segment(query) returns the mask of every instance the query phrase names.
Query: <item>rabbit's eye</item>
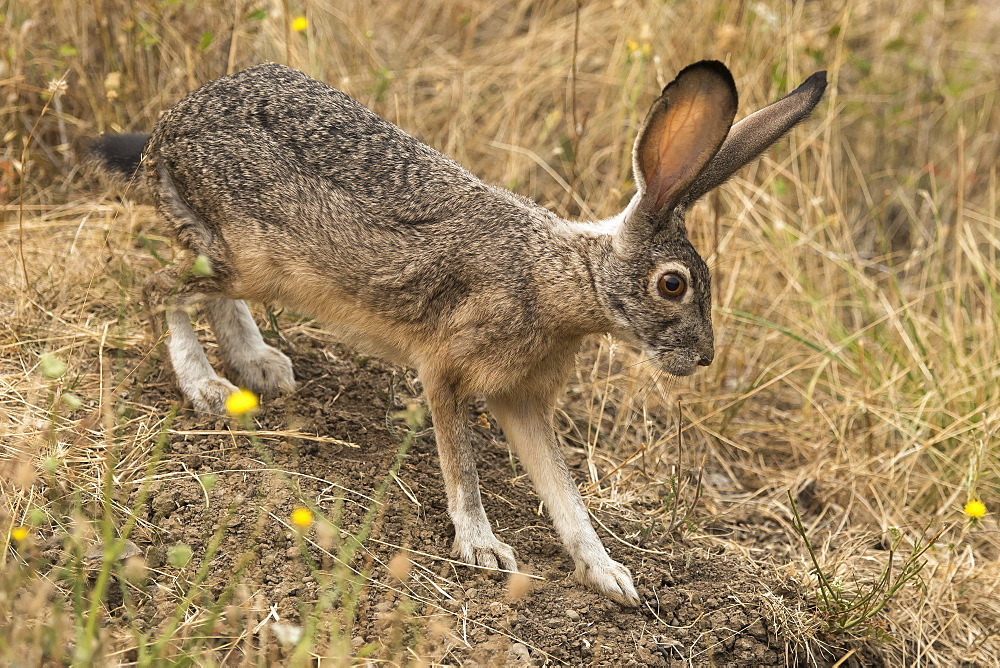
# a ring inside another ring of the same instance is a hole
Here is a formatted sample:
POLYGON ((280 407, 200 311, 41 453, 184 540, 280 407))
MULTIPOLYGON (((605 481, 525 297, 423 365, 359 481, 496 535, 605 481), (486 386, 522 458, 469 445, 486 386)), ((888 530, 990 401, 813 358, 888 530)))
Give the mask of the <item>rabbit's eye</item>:
POLYGON ((684 277, 676 273, 671 273, 662 274, 658 280, 657 286, 661 295, 665 297, 675 299, 683 296, 687 289, 687 283, 684 277))

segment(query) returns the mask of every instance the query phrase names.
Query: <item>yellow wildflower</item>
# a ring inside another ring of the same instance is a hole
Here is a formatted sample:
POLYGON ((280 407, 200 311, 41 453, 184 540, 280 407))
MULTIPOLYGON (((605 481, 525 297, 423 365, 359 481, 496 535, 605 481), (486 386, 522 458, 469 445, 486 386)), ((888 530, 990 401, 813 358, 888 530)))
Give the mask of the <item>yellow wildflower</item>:
POLYGON ((971 500, 965 504, 964 509, 965 514, 974 519, 978 519, 983 517, 987 513, 987 509, 984 503, 978 500, 971 500))
POLYGON ((296 507, 291 514, 291 521, 297 526, 303 529, 307 528, 313 523, 313 514, 307 507, 296 507))
POLYGON ((631 59, 637 58, 648 59, 651 54, 651 45, 647 42, 640 43, 629 38, 626 42, 626 48, 631 59))
POLYGON ((253 392, 244 389, 240 389, 229 396, 226 401, 226 408, 229 413, 234 416, 240 416, 254 410, 258 407, 259 403, 257 396, 253 392))
POLYGON ((26 526, 18 526, 11 530, 10 534, 13 539, 19 542, 24 541, 27 537, 29 532, 26 526))
POLYGON ((308 26, 308 19, 304 16, 296 16, 292 21, 291 26, 291 30, 295 32, 303 32, 307 30, 308 26))

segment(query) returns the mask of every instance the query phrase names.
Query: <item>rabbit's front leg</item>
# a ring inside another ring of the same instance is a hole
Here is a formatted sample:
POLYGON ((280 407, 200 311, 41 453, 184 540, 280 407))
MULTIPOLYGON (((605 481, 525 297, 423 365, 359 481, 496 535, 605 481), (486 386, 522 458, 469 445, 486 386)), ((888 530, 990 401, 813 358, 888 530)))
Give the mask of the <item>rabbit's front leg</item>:
POLYGON ((554 402, 546 396, 493 396, 488 398, 488 405, 528 473, 536 490, 546 506, 565 547, 575 561, 578 580, 623 605, 639 606, 639 598, 627 567, 611 559, 592 526, 585 504, 560 452, 553 426, 554 402))
POLYGON ((466 397, 459 396, 453 384, 437 381, 426 374, 421 374, 431 413, 441 468, 445 485, 449 512, 455 528, 455 537, 452 554, 464 562, 493 569, 518 570, 513 548, 497 539, 493 533, 481 501, 478 478, 468 422, 466 397))

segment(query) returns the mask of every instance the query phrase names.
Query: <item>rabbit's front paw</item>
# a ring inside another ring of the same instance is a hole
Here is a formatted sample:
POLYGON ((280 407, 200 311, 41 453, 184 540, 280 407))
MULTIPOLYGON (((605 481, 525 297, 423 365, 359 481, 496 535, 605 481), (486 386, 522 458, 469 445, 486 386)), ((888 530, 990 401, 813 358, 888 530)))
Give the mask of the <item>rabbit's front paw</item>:
POLYGON ((518 571, 517 562, 513 548, 497 539, 491 534, 479 540, 460 540, 456 537, 452 552, 454 556, 466 563, 492 569, 501 569, 509 571, 518 571))
POLYGON ((261 395, 273 395, 282 392, 292 392, 295 388, 295 382, 291 360, 280 351, 270 346, 251 349, 248 355, 226 359, 226 368, 241 387, 245 387, 261 395))
POLYGON ((216 376, 209 378, 203 378, 187 386, 182 386, 183 392, 198 411, 220 415, 226 415, 226 401, 233 393, 238 391, 237 387, 224 378, 216 376))
POLYGON ((630 607, 637 607, 640 602, 639 596, 633 584, 631 573, 627 567, 609 558, 601 559, 597 564, 589 564, 583 561, 577 562, 576 577, 580 582, 621 604, 630 607))

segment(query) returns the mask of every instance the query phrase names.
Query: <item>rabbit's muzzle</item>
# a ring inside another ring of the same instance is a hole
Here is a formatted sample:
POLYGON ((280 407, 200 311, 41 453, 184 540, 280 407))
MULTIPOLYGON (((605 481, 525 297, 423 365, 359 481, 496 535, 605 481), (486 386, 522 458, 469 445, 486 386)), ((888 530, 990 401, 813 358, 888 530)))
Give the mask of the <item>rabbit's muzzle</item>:
POLYGON ((706 354, 697 353, 691 354, 650 354, 650 356, 664 371, 673 376, 682 377, 691 376, 698 370, 699 366, 709 366, 712 362, 714 358, 714 352, 710 351, 706 354))
POLYGON ((708 367, 713 361, 715 356, 713 335, 710 330, 708 333, 697 336, 694 340, 688 339, 680 345, 675 341, 669 345, 660 347, 656 349, 646 348, 647 355, 670 375, 683 377, 693 375, 701 367, 708 367))

